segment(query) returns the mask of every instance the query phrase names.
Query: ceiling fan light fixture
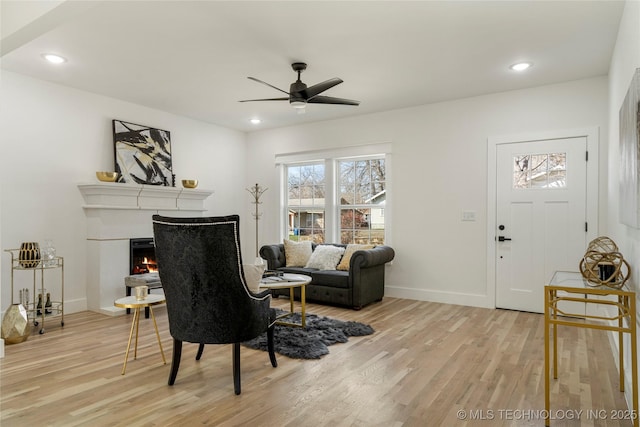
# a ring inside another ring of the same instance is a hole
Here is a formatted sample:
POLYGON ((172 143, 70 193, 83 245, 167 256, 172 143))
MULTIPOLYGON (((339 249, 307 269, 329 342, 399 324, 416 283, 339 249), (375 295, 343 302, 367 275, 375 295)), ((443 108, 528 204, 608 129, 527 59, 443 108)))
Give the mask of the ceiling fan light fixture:
POLYGON ((305 109, 307 103, 320 104, 333 104, 357 106, 361 102, 353 100, 334 97, 321 95, 320 94, 344 81, 339 78, 332 78, 323 82, 310 86, 308 86, 300 80, 300 73, 307 68, 305 63, 293 63, 292 68, 298 75, 298 79, 290 85, 289 92, 258 79, 254 77, 247 78, 272 88, 287 95, 287 97, 269 98, 240 100, 239 102, 274 101, 289 101, 290 105, 299 113, 304 113, 305 109))

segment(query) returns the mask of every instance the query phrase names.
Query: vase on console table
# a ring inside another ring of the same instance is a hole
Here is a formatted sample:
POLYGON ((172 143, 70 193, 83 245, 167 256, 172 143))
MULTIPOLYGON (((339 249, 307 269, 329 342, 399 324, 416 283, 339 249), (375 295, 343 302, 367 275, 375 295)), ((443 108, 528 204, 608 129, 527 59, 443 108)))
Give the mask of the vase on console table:
POLYGON ((33 268, 37 267, 40 262, 40 250, 38 242, 23 242, 20 247, 19 252, 18 260, 20 265, 25 268, 33 268))

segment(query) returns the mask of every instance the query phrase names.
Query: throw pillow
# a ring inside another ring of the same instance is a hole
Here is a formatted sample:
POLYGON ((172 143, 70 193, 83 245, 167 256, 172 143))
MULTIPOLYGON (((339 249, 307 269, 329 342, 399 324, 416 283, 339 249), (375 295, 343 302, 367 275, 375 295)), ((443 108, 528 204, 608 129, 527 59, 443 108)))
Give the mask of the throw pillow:
POLYGON ((259 293, 259 285, 266 267, 264 264, 260 265, 254 264, 243 264, 243 268, 246 282, 248 289, 253 293, 259 293))
POLYGON ((336 268, 337 270, 348 271, 350 264, 350 260, 354 252, 360 250, 373 249, 376 245, 352 244, 348 244, 342 259, 336 268))
POLYGON ((285 239, 284 242, 284 247, 286 263, 286 267, 304 267, 312 254, 312 248, 311 241, 307 241, 297 242, 285 239))
POLYGON ((305 266, 305 268, 316 268, 320 270, 335 270, 337 265, 345 250, 344 248, 331 245, 317 245, 309 260, 305 266))

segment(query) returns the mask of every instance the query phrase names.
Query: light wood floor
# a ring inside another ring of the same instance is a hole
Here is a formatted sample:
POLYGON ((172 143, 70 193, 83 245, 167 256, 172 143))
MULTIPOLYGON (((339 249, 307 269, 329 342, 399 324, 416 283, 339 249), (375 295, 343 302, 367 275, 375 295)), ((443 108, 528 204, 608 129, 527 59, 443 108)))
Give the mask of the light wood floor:
MULTIPOLYGON (((66 315, 64 328, 53 318, 44 335, 34 334, 26 342, 5 347, 5 358, 0 360, 0 423, 1 427, 46 425, 57 426, 193 426, 197 425, 252 426, 508 426, 545 425, 540 414, 544 408, 543 315, 477 308, 389 298, 359 311, 309 304, 310 313, 369 323, 377 332, 371 336, 351 338, 348 343, 332 345, 329 354, 318 360, 296 360, 278 356, 279 367, 271 368, 267 353, 242 347, 242 395, 233 395, 231 346, 207 346, 200 362, 194 361, 197 345, 184 344, 181 366, 174 387, 166 386, 172 351, 165 308, 155 309, 168 363, 163 366, 150 320, 141 319, 138 360, 129 360, 126 375, 120 375, 132 316, 111 317, 89 312, 66 315), (459 420, 458 411, 463 411, 474 420, 459 420)), ((557 419, 551 426, 628 426, 632 423, 612 420, 610 411, 627 407, 620 391, 606 332, 561 327, 559 335, 560 375, 552 384, 552 409, 577 418, 577 410, 584 411, 578 420, 557 419), (587 410, 605 411, 608 419, 587 419, 587 410)), ((286 307, 286 299, 274 300, 273 306, 286 307)))

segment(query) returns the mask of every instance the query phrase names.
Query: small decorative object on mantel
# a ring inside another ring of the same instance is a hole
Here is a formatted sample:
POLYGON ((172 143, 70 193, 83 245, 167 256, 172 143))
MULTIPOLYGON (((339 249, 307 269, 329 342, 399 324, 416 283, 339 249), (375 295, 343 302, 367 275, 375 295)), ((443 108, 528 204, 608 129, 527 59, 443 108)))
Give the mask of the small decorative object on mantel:
POLYGON ((198 180, 188 179, 183 179, 182 182, 183 187, 186 188, 192 189, 196 188, 198 184, 198 180))
POLYGON ((119 174, 117 172, 97 171, 96 172, 96 176, 99 181, 104 182, 115 182, 117 179, 119 174))
POLYGON ((20 247, 19 254, 18 258, 20 266, 27 268, 33 268, 37 267, 40 262, 40 251, 38 242, 23 242, 20 247))
POLYGON ((6 310, 1 327, 1 336, 4 340, 6 344, 16 344, 27 340, 31 332, 31 328, 26 309, 22 304, 13 304, 6 310))
POLYGON ((579 265, 582 276, 591 284, 595 286, 599 286, 604 285, 616 289, 622 288, 630 276, 630 266, 623 256, 618 250, 618 247, 613 240, 605 236, 600 236, 589 243, 587 250, 579 265))
POLYGON ((255 201, 251 202, 255 204, 255 213, 252 214, 256 222, 256 229, 255 233, 256 241, 256 261, 259 257, 259 239, 258 226, 259 220, 262 214, 260 212, 259 214, 258 205, 262 203, 259 200, 262 195, 268 188, 262 188, 257 182, 254 187, 245 188, 253 197, 255 201))

